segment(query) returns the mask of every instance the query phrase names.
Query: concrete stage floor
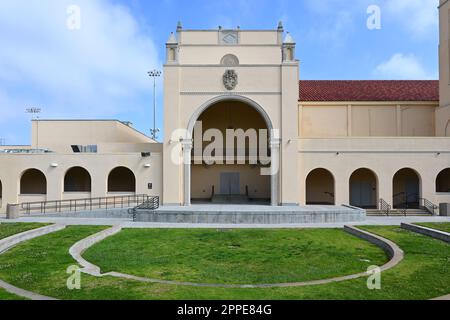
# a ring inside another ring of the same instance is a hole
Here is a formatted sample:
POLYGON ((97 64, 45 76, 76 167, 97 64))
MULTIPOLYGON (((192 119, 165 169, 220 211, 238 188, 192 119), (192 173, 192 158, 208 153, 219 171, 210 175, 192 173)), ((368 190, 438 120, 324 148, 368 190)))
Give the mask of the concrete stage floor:
POLYGON ((142 210, 138 210, 136 214, 136 222, 143 222, 166 223, 229 224, 289 224, 351 222, 362 221, 366 219, 366 211, 358 208, 343 206, 282 206, 276 207, 265 205, 230 205, 208 204, 206 205, 193 205, 188 207, 172 206, 165 206, 155 211, 142 210))

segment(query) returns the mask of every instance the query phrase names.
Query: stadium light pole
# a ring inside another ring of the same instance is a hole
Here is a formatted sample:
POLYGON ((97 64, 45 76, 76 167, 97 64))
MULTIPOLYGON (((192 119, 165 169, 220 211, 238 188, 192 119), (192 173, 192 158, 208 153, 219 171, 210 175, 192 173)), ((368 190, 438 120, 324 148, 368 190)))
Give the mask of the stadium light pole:
POLYGON ((162 73, 161 71, 154 69, 156 70, 149 71, 148 74, 152 79, 153 77, 153 129, 150 130, 152 139, 156 140, 159 132, 160 132, 160 130, 156 128, 156 78, 160 77, 162 73))

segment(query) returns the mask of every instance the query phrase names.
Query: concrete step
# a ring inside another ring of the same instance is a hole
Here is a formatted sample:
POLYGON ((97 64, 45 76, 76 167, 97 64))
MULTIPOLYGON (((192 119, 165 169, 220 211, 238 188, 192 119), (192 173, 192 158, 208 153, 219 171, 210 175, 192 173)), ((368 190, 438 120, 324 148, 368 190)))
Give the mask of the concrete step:
MULTIPOLYGON (((431 216, 431 215, 428 211, 420 209, 408 209, 406 213, 407 216, 431 216)), ((386 216, 386 212, 381 210, 373 209, 367 209, 366 211, 368 216, 386 216)), ((393 209, 389 213, 390 216, 404 216, 404 214, 402 210, 393 209)))
POLYGON ((246 204, 250 203, 250 201, 248 197, 244 195, 215 195, 212 200, 211 202, 214 204, 246 204))

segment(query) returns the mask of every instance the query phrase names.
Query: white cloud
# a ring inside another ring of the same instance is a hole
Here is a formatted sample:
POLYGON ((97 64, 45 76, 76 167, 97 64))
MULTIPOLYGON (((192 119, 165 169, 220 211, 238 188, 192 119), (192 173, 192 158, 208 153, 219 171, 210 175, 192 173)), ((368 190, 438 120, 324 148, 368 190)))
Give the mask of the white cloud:
POLYGON ((438 16, 438 10, 439 0, 385 0, 382 10, 390 20, 399 22, 405 30, 411 33, 415 37, 422 37, 431 34, 437 34, 438 24, 439 21, 438 16))
POLYGON ((415 56, 411 54, 406 55, 399 53, 395 53, 389 60, 378 65, 375 70, 374 73, 376 77, 382 79, 405 80, 422 80, 436 79, 438 75, 429 73, 421 64, 419 60, 415 56))
POLYGON ((141 31, 139 25, 127 8, 107 0, 1 0, 0 8, 0 89, 0 126, 12 117, 24 117, 25 103, 33 103, 44 109, 44 116, 53 117, 108 117, 138 107, 132 104, 141 96, 150 93, 150 81, 146 75, 146 71, 159 65, 157 53, 152 39, 141 31), (81 8, 81 29, 70 31, 67 26, 67 7, 74 4, 81 8))

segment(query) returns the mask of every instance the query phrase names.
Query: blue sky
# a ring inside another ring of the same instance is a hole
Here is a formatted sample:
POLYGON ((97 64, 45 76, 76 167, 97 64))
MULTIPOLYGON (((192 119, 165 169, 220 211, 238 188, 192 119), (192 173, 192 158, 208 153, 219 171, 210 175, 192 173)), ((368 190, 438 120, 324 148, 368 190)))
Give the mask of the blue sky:
MULTIPOLYGON (((438 0, 189 0, 0 0, 0 137, 8 144, 28 144, 30 139, 30 117, 24 112, 27 107, 40 107, 43 112, 40 118, 115 119, 133 122, 136 128, 148 134, 152 121, 152 84, 145 71, 162 67, 165 51, 164 43, 180 19, 184 28, 216 28, 220 25, 228 28, 269 29, 275 28, 280 20, 297 41, 297 57, 301 62, 300 79, 438 79, 438 0), (368 18, 367 9, 370 5, 377 5, 381 10, 381 30, 369 30, 366 23, 368 18), (74 30, 67 29, 68 9, 71 4, 80 7, 80 29, 74 30)), ((162 83, 158 82, 158 126, 162 129, 162 83)))

